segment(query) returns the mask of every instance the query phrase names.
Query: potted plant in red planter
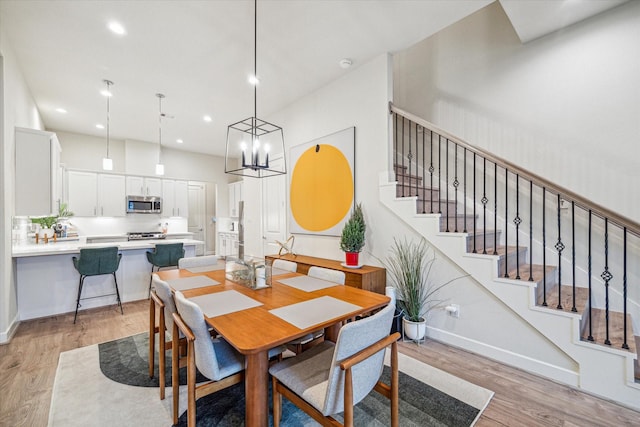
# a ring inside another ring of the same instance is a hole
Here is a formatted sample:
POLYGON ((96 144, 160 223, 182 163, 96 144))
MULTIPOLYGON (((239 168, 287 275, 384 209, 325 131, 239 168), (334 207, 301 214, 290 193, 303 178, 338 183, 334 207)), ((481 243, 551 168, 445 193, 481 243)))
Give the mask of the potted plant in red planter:
POLYGON ((352 212, 350 217, 345 224, 341 234, 340 247, 345 252, 346 260, 346 267, 360 267, 359 260, 359 255, 365 243, 365 235, 366 227, 361 204, 357 204, 352 212))

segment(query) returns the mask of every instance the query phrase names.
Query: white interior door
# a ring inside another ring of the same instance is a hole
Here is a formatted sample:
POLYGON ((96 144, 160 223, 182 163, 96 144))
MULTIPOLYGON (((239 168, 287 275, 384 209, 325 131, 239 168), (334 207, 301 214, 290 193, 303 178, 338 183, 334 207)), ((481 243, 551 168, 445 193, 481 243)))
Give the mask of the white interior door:
MULTIPOLYGON (((205 220, 206 216, 205 209, 205 187, 203 184, 189 183, 188 188, 188 231, 192 233, 195 240, 199 240, 206 242, 206 235, 205 220)), ((204 255, 206 243, 205 244, 196 246, 196 256, 204 255)))
MULTIPOLYGON (((263 246, 263 256, 277 253, 280 247, 274 242, 277 240, 282 242, 286 241, 286 175, 278 175, 267 178, 261 180, 262 184, 262 214, 263 246)), ((276 169, 281 169, 281 165, 284 160, 280 157, 272 161, 276 169)))

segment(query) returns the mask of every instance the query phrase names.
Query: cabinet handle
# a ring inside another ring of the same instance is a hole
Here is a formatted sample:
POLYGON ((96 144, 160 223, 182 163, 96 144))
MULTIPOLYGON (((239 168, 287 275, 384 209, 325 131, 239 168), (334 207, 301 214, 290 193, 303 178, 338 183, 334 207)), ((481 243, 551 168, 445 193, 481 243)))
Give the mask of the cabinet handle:
POLYGON ((97 209, 95 206, 93 210, 93 215, 96 216, 97 214, 97 209))
POLYGON ((180 208, 176 208, 178 209, 178 216, 180 216, 180 208))
POLYGON ((145 194, 144 189, 144 188, 142 185, 141 188, 140 194, 143 195, 145 194))
POLYGON ((101 207, 101 216, 104 216, 104 207, 101 207))

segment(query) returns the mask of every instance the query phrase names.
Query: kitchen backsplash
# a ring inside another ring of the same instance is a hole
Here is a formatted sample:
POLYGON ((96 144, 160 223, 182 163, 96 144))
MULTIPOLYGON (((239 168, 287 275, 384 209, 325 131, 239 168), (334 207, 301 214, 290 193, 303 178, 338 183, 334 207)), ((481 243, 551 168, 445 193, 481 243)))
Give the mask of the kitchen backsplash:
POLYGON ((185 218, 163 218, 158 215, 138 214, 140 215, 129 215, 125 217, 74 217, 70 218, 70 222, 76 227, 79 235, 83 236, 92 235, 111 235, 124 234, 128 232, 140 232, 161 231, 163 224, 167 223, 167 232, 172 233, 177 233, 188 232, 188 220, 185 218))

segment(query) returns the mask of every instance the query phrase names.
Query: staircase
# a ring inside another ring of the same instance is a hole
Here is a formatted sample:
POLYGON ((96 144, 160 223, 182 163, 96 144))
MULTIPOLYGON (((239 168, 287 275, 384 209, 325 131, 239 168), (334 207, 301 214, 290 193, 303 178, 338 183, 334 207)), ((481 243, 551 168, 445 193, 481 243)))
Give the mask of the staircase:
POLYGON ((380 199, 383 204, 518 315, 576 362, 576 370, 545 372, 543 368, 537 373, 640 410, 640 371, 637 360, 640 338, 633 335, 632 315, 638 304, 628 299, 628 276, 635 280, 635 269, 628 274, 627 258, 637 256, 628 246, 628 239, 637 244, 640 239, 640 226, 595 205, 574 194, 478 149, 423 120, 392 106, 394 125, 394 171, 380 174, 380 199), (594 249, 595 235, 604 248, 594 249), (586 262, 581 258, 588 243, 588 256, 586 262), (563 212, 568 203, 571 213, 563 212))

